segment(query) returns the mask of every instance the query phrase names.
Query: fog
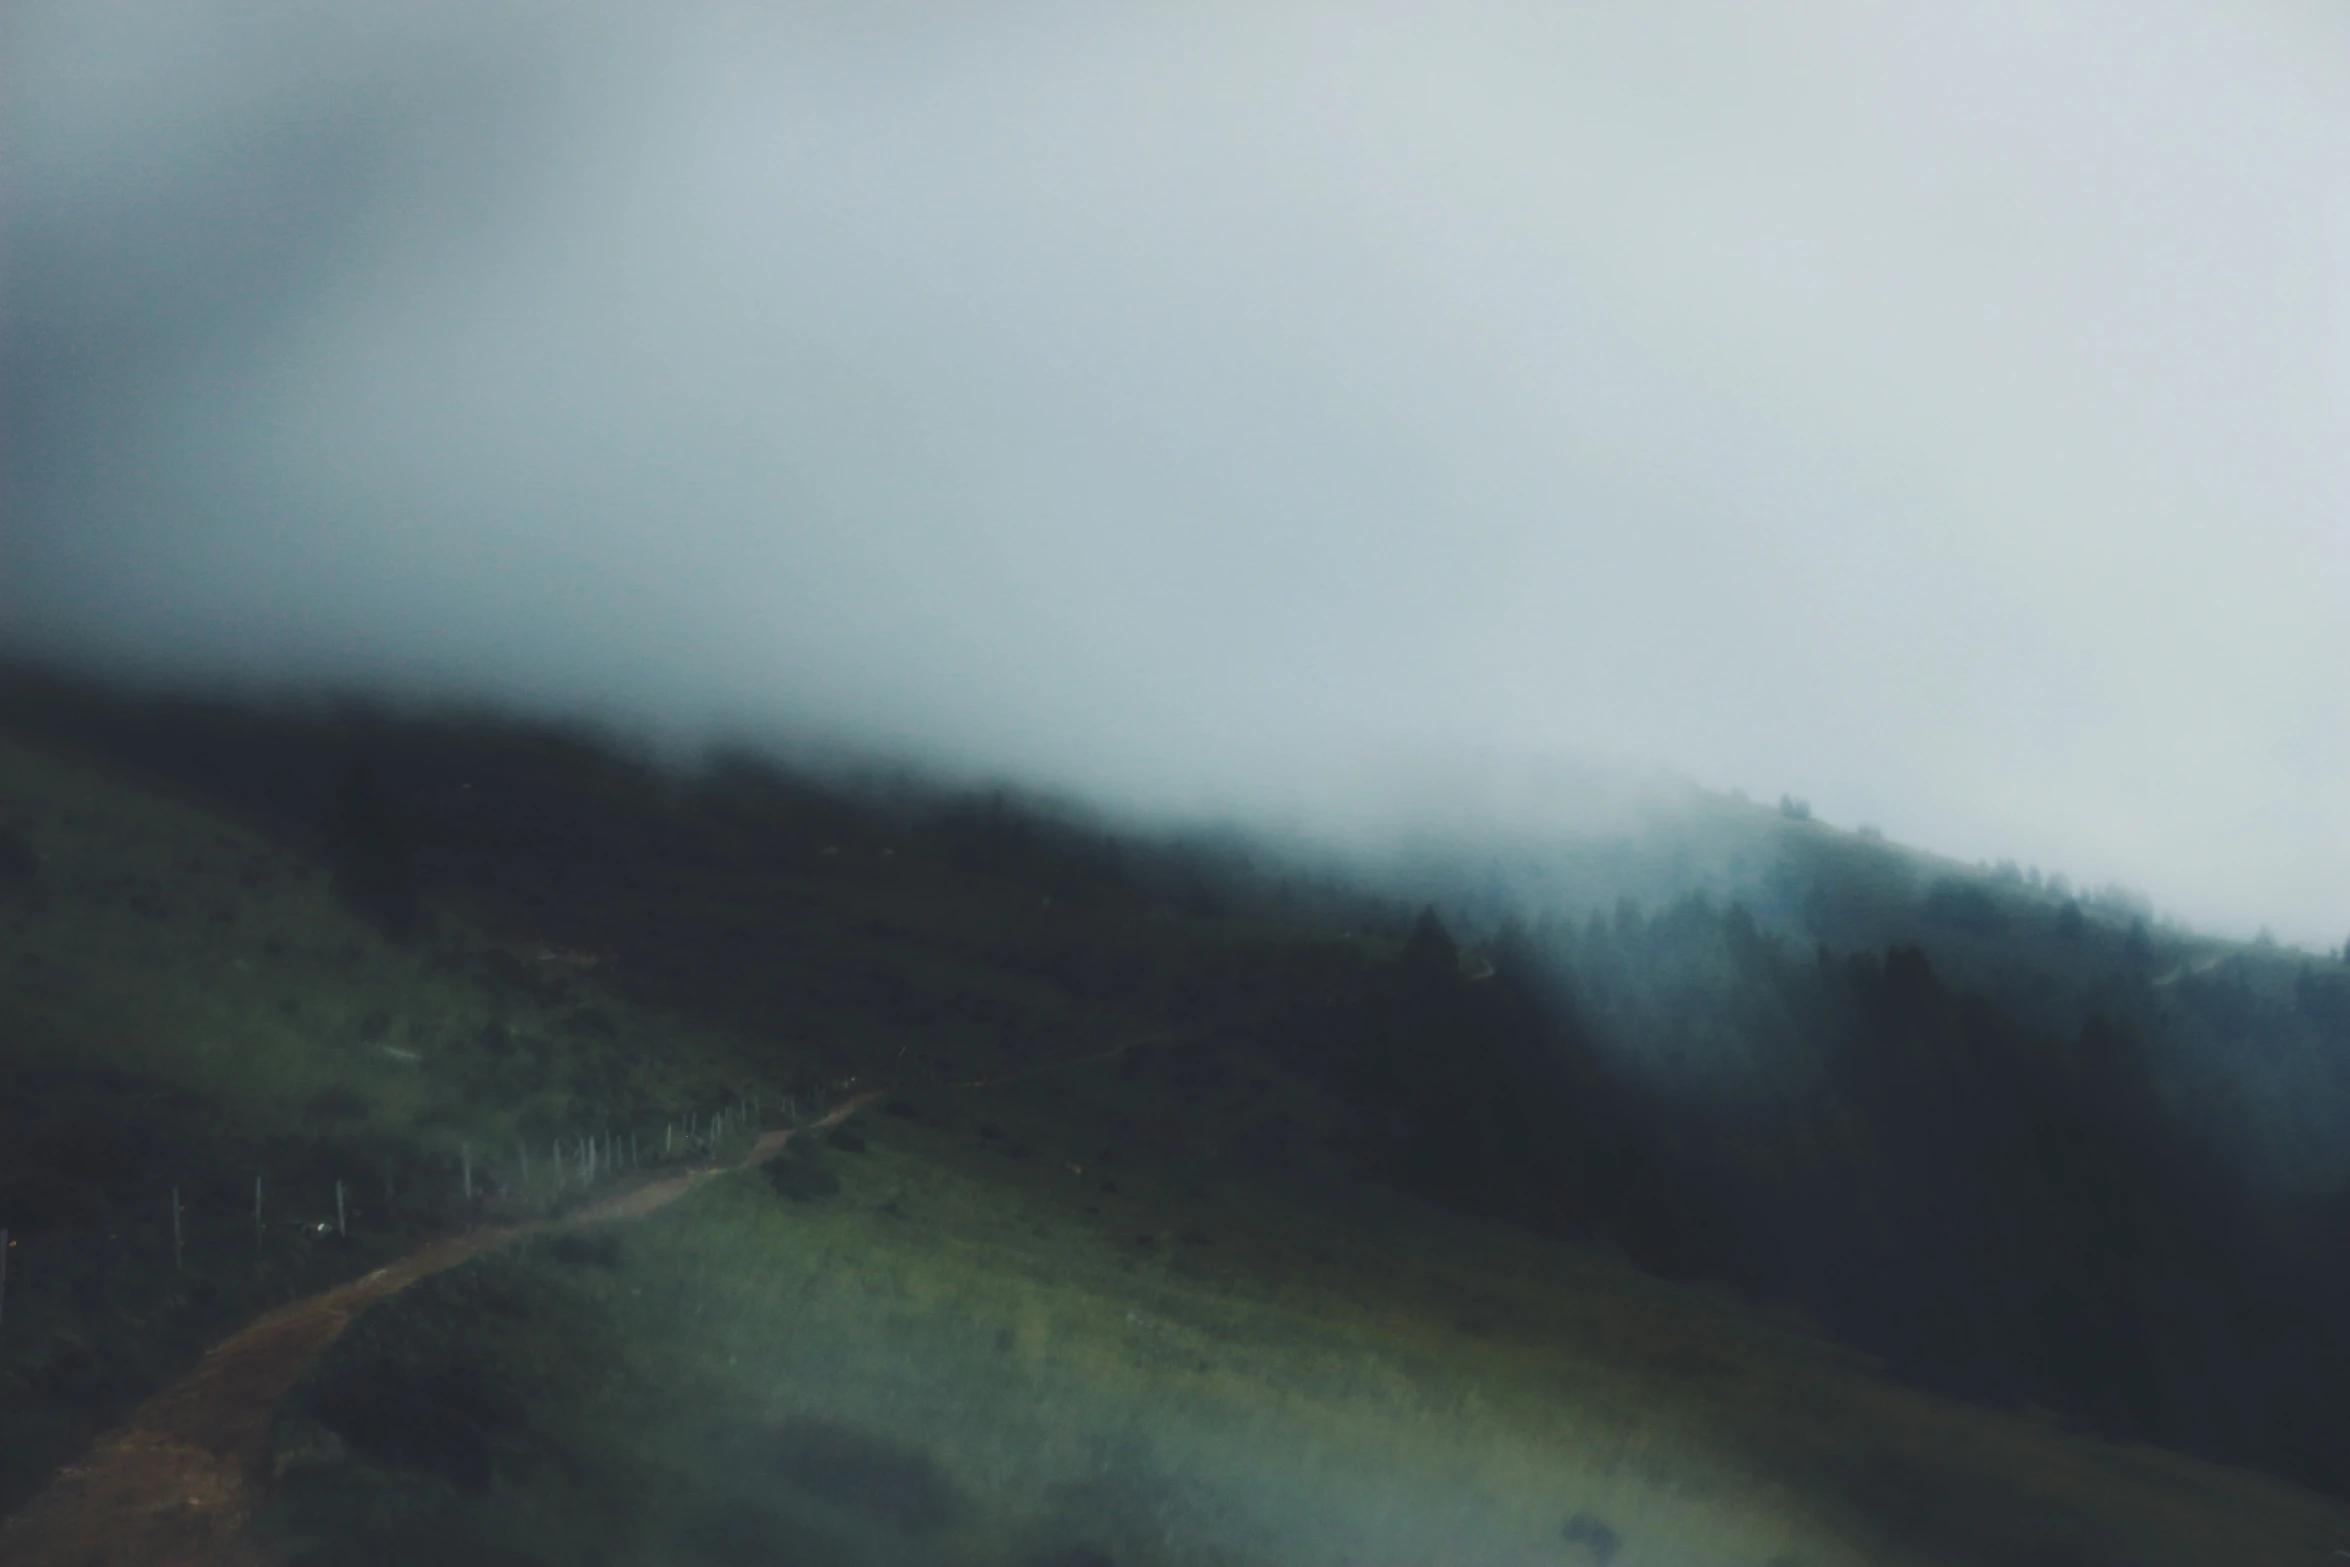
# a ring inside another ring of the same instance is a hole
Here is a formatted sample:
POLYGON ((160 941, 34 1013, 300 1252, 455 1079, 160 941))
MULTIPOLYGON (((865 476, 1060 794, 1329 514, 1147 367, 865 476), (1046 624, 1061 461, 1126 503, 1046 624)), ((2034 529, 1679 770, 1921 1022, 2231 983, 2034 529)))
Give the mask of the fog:
POLYGON ((13 647, 149 678, 478 695, 689 737, 722 729, 891 752, 1152 812, 1366 833, 1454 795, 1593 759, 1774 797, 1938 851, 2132 883, 2199 924, 2339 945, 2350 905, 2350 17, 2330 6, 2045 3, 1975 6, 1105 4, 170 4, 35 0, 6 19, 2 596, 13 647))

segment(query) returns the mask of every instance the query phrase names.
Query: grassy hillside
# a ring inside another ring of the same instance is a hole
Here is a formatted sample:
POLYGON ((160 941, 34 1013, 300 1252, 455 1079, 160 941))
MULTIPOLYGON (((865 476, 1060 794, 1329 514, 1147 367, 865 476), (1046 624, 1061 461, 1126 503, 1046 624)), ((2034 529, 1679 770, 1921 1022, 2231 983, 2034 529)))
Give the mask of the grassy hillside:
MULTIPOLYGON (((1623 1262, 1661 1231, 1595 1126, 1577 1163, 1531 1152, 1563 1141, 1552 1055, 1520 1048, 1562 1016, 1377 900, 1240 869, 1232 853, 1130 841, 998 798, 836 790, 741 759, 680 777, 572 733, 478 720, 135 703, 24 677, 6 692, 0 814, 13 837, 0 955, 6 1130, 0 1216, 14 1237, 0 1350, 9 1500, 259 1306, 355 1273, 438 1229, 575 1200, 583 1136, 620 1159, 683 1158, 717 1113, 771 1124, 870 1086, 884 1099, 770 1174, 728 1176, 650 1219, 481 1259, 377 1308, 317 1366, 280 1413, 276 1499, 255 1536, 286 1560, 1100 1563, 1384 1560, 1684 1563, 2323 1561, 2350 1533, 2339 1509, 2273 1482, 1898 1385, 1783 1312, 1623 1262)), ((1605 1074, 1578 1085, 1595 1108, 1621 1085, 1605 1074)))
POLYGON ((664 1016, 600 991, 452 919, 430 944, 394 946, 331 894, 331 873, 293 845, 67 752, 0 738, 0 802, 33 867, 0 888, 0 1225, 11 1236, 0 1362, 11 1381, 9 1420, 0 1424, 0 1499, 19 1500, 40 1476, 253 1312, 363 1269, 467 1218, 553 1200, 552 1141, 623 1124, 649 1131, 723 1106, 794 1059, 695 1020, 664 1016), (541 1154, 533 1180, 521 1171, 526 1144, 541 1154))

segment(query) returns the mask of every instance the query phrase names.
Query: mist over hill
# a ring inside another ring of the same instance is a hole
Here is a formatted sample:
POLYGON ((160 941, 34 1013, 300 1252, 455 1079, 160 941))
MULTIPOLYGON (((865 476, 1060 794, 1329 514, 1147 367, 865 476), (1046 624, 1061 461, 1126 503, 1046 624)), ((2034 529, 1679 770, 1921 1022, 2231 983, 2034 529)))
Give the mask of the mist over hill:
POLYGON ((1999 13, 1802 8, 1771 28, 1716 0, 1554 15, 1502 4, 1340 16, 1311 0, 1223 11, 665 6, 39 2, 15 15, 0 388, 9 502, 0 638, 17 651, 169 680, 378 690, 585 714, 695 748, 717 733, 873 751, 1169 818, 1239 818, 1261 829, 1414 831, 1510 802, 1543 758, 1619 757, 1952 853, 2129 882, 2205 927, 2331 945, 2350 929, 2350 755, 2331 671, 2350 661, 2337 364, 2329 357, 2350 94, 2338 15, 2289 0, 2160 15, 2075 0, 2045 27, 1999 13))
MULTIPOLYGON (((763 956, 757 916, 698 910, 664 865, 904 864, 1039 900, 1072 934, 1032 950, 984 945, 955 961, 1006 965, 1074 998, 1116 998, 1199 1042, 1130 1058, 1181 1085, 1202 1045, 1248 1051, 1327 1099, 1330 1153, 1360 1177, 1799 1313, 1918 1385, 2003 1407, 2042 1406, 2109 1438, 2154 1442, 2350 1494, 2350 1454, 2331 1411, 2350 1390, 2350 1266, 2331 1239, 2350 1215, 2350 960, 2265 944, 2223 943, 2155 918, 2124 892, 2083 895, 2009 867, 1967 868, 1808 816, 1690 790, 1607 827, 1595 808, 1576 837, 1503 832, 1371 858, 1223 827, 1151 832, 1001 786, 972 790, 909 770, 815 771, 735 748, 681 770, 577 732, 369 705, 261 708, 168 696, 123 697, 28 674, 10 683, 6 720, 101 752, 316 845, 344 903, 394 941, 431 941, 437 911, 494 898, 581 950, 612 952, 646 997, 734 1016, 742 1027, 832 1036, 831 1069, 918 1085, 944 1038, 901 1058, 858 1044, 878 1018, 947 1019, 892 980, 790 979, 763 956), (1093 949, 1133 918, 1176 921, 1215 950, 1169 968, 1093 949), (529 824, 527 854, 499 838, 508 817, 529 824)), ((897 941, 961 943, 943 903, 931 936, 828 908, 825 893, 792 915, 837 965, 865 966, 897 941)), ((1086 1055, 1086 1034, 1056 1023, 996 1060, 1086 1055)))
MULTIPOLYGON (((16 1501, 253 1315, 464 1228, 561 1218, 585 1150, 661 1145, 666 1174, 854 1098, 877 1126, 682 1206, 675 1232, 484 1265, 384 1315, 272 1416, 280 1544, 421 1558, 756 1560, 779 1529, 811 1560, 891 1564, 959 1527, 977 1567, 1302 1560, 1202 1531, 1185 1557, 1144 1527, 1236 1447, 1163 1448, 1129 1414, 1248 1339, 1254 1391, 1198 1415, 1274 1433, 1301 1369, 1350 1336, 1429 1369, 1408 1398, 1370 1370, 1331 1409, 1467 1409, 1499 1382, 1534 1389, 1493 1473, 1566 1454, 1600 1502, 1495 1504, 1491 1559, 1680 1560, 1679 1470, 1641 1475, 1629 1430, 1729 1432, 1741 1560, 2205 1564, 2245 1537, 2338 1554, 2350 1539, 2138 1461, 2152 1447, 2350 1497, 2350 723, 2350 455, 2336 320, 2350 257, 2350 19, 2326 5, 1950 7, 1177 5, 28 0, 9 9, 0 136, 0 1229, 11 1234, 0 1496, 16 1501), (984 1388, 1000 1407, 1044 1387, 1130 1429, 978 1525, 986 1420, 924 1428, 939 1388, 984 1388), (811 1370, 777 1301, 802 1290, 887 1396, 811 1370), (838 1517, 826 1462, 921 1503, 838 1517), (875 1257, 906 1320, 903 1342, 858 1337, 875 1257), (632 1368, 627 1421, 567 1375, 602 1356, 632 1368), (1218 1301, 1180 1335, 1148 1325, 1168 1289, 1218 1301), (956 1326, 964 1289, 1018 1329, 956 1326), (1826 1499, 1776 1535, 1775 1496, 1826 1499)), ((1370 1517, 1362 1474, 1333 1458, 1327 1518, 1370 1517)))

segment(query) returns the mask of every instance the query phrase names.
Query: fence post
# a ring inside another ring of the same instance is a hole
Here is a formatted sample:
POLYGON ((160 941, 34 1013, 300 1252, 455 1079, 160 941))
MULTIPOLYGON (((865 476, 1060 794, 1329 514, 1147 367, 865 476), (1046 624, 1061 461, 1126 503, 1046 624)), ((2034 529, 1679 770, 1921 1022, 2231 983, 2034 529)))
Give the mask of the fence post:
POLYGON ((261 1255, 263 1248, 263 1178, 257 1174, 254 1185, 254 1226, 257 1256, 261 1255))
POLYGON ((335 1191, 337 1215, 337 1232, 339 1238, 347 1238, 347 1231, 344 1184, 339 1177, 335 1182, 335 1191))
POLYGON ((182 1213, 179 1189, 176 1185, 171 1188, 171 1212, 173 1247, 175 1271, 184 1271, 183 1252, 182 1213))
POLYGON ((461 1160, 464 1198, 470 1203, 473 1196, 473 1187, 470 1162, 470 1142, 463 1142, 461 1146, 461 1160))

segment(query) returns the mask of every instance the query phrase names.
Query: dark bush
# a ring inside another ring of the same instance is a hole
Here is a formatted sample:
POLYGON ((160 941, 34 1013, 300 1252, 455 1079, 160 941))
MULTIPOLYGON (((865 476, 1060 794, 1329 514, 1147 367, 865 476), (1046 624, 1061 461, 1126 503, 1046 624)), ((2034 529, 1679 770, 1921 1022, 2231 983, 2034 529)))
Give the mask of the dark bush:
POLYGON ((322 1390, 315 1406, 316 1418, 339 1434, 352 1451, 380 1465, 435 1476, 471 1495, 486 1491, 493 1472, 493 1442, 524 1427, 521 1406, 483 1368, 449 1359, 418 1366, 375 1365, 322 1390))
POLYGON ((1601 1567, 1607 1567, 1619 1553, 1623 1541, 1618 1533, 1595 1515, 1588 1512, 1578 1512, 1567 1520, 1561 1533, 1568 1543, 1579 1546, 1587 1559, 1601 1567))
POLYGON ((770 1183, 778 1193, 795 1201, 813 1201, 837 1195, 841 1184, 836 1174, 810 1159, 786 1157, 773 1161, 764 1168, 770 1183))
POLYGON ((768 1478, 820 1499, 834 1507, 908 1535, 929 1535, 952 1525, 967 1511, 967 1503, 928 1453, 896 1444, 842 1423, 823 1419, 794 1419, 744 1437, 743 1452, 768 1478))

